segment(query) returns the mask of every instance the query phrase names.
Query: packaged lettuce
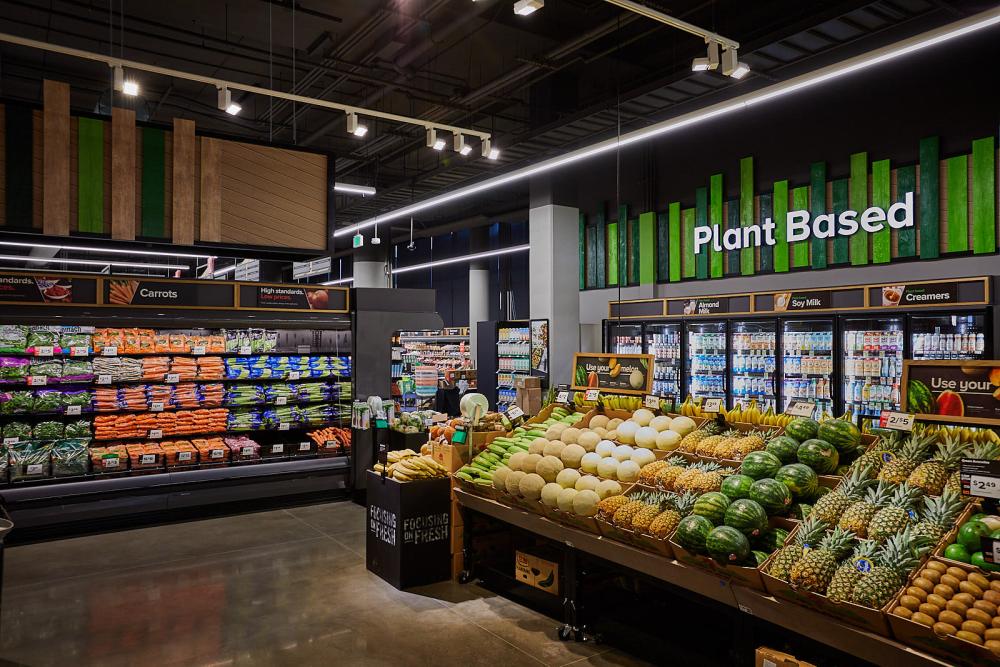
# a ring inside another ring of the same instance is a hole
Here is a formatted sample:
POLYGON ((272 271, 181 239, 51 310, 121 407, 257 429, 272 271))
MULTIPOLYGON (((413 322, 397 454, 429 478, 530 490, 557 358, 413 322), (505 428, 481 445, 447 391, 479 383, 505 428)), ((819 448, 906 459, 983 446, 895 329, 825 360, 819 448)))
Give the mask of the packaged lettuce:
POLYGON ((53 331, 45 329, 33 329, 28 332, 26 339, 26 349, 41 347, 58 347, 59 343, 59 334, 53 331))
POLYGON ((67 360, 63 362, 61 374, 61 378, 63 382, 76 381, 89 381, 93 379, 94 375, 92 365, 89 360, 67 360))
POLYGON ((63 361, 56 359, 40 360, 42 359, 34 359, 30 364, 26 375, 37 376, 43 376, 56 379, 61 378, 63 374, 63 361))
POLYGON ((21 390, 19 391, 12 391, 0 392, 0 414, 16 414, 33 412, 34 398, 31 391, 21 390))
POLYGON ((66 476, 77 476, 86 474, 88 470, 89 453, 88 451, 89 439, 83 438, 68 438, 59 440, 53 443, 51 448, 52 474, 57 477, 66 476))
POLYGON ((91 334, 64 332, 59 336, 59 344, 64 353, 69 353, 70 348, 75 347, 90 349, 92 341, 91 334))
POLYGON ((18 421, 12 421, 3 426, 2 434, 4 438, 18 438, 21 440, 29 440, 32 436, 32 428, 29 423, 18 421))
POLYGON ((16 357, 0 357, 0 382, 23 382, 28 373, 30 365, 30 360, 26 358, 16 357))
POLYGON ((35 426, 33 430, 33 438, 37 440, 53 440, 63 438, 65 434, 65 428, 62 422, 56 421, 40 421, 35 426))
POLYGON ((87 420, 77 420, 66 423, 64 437, 69 438, 89 438, 91 435, 91 423, 87 420))
POLYGON ((63 404, 65 407, 72 406, 80 406, 84 411, 89 410, 92 402, 92 394, 89 390, 81 389, 72 389, 68 388, 63 390, 62 395, 63 404))
POLYGON ((46 390, 37 390, 35 393, 34 407, 33 411, 39 413, 46 413, 61 412, 64 405, 64 396, 62 392, 58 390, 44 389, 46 390))
POLYGON ((47 444, 31 441, 17 443, 9 446, 10 470, 10 480, 15 481, 43 478, 51 476, 50 455, 51 449, 47 444))
POLYGON ((0 353, 21 353, 25 352, 26 348, 27 327, 19 325, 2 325, 0 328, 0 353))

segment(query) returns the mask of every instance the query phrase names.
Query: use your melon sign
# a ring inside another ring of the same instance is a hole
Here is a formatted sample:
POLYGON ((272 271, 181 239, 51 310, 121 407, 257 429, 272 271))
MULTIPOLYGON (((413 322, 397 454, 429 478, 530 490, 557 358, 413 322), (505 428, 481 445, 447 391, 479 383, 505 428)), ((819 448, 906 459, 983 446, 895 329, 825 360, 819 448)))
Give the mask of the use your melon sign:
POLYGON ((574 357, 574 370, 572 390, 600 389, 617 393, 646 394, 651 392, 652 380, 653 356, 641 354, 589 354, 577 353, 574 357))

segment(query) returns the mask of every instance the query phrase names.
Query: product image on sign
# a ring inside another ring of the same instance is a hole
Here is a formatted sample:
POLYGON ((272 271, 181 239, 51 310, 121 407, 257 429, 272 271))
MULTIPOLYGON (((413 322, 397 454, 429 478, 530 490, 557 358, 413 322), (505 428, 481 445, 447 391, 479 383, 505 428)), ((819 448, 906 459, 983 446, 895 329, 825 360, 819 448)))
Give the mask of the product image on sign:
POLYGON ((581 390, 596 389, 636 394, 646 394, 651 390, 652 380, 651 368, 653 356, 638 354, 600 355, 578 354, 574 357, 573 389, 581 390))
POLYGON ((1000 419, 1000 361, 936 361, 932 362, 907 362, 906 406, 913 413, 948 417, 969 417, 989 419, 1000 419))

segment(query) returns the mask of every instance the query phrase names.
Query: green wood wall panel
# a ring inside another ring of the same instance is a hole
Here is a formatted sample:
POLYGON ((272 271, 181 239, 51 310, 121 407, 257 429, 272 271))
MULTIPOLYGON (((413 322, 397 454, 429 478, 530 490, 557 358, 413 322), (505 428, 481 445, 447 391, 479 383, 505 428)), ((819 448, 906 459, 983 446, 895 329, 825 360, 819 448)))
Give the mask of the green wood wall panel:
MULTIPOLYGON (((913 192, 916 201, 916 166, 910 166, 897 168, 897 194, 896 201, 902 201, 907 192, 913 192)), ((916 227, 902 228, 897 233, 897 257, 913 257, 916 253, 916 227)), ((915 226, 918 221, 914 220, 915 226)))
MULTIPOLYGON (((706 226, 708 223, 708 189, 704 187, 696 189, 695 208, 695 218, 696 226, 706 226)), ((701 279, 705 279, 709 277, 709 269, 711 252, 707 245, 696 256, 696 278, 701 279)), ((693 238, 692 240, 692 253, 693 251, 693 238)))
MULTIPOLYGON (((754 224, 754 198, 753 157, 745 157, 740 160, 740 186, 739 219, 740 226, 746 227, 754 224)), ((743 248, 740 252, 739 266, 741 275, 754 275, 754 259, 755 252, 754 248, 743 248)))
POLYGON ((161 238, 166 237, 165 228, 165 137, 163 129, 144 127, 142 131, 142 171, 141 194, 141 220, 140 233, 142 237, 161 238))
POLYGON ((639 272, 639 284, 651 284, 656 282, 656 258, 657 224, 655 212, 647 212, 640 215, 638 220, 639 232, 638 238, 639 272))
POLYGON ((629 223, 629 258, 628 265, 629 269, 628 276, 628 285, 634 285, 640 284, 640 246, 641 244, 639 220, 634 217, 629 223))
POLYGON ((669 237, 669 281, 676 282, 680 280, 682 275, 682 258, 681 223, 680 202, 671 202, 668 207, 669 237))
POLYGON ((594 226, 586 226, 585 230, 586 238, 586 284, 587 288, 597 288, 597 264, 596 260, 597 254, 597 237, 600 231, 594 226))
POLYGON ((919 254, 922 259, 939 257, 940 191, 939 137, 931 137, 921 140, 919 145, 920 187, 919 205, 920 209, 919 226, 919 254))
MULTIPOLYGON (((726 211, 726 229, 740 229, 740 217, 739 202, 735 200, 727 202, 726 211)), ((741 251, 726 251, 727 258, 726 275, 741 275, 741 251)))
MULTIPOLYGON (((810 168, 810 211, 813 221, 819 215, 827 214, 829 212, 827 199, 826 174, 826 162, 814 162, 810 168)), ((819 269, 826 268, 828 263, 827 254, 827 240, 814 237, 811 241, 811 267, 819 269)))
POLYGON ((79 232, 104 233, 104 121, 81 117, 77 119, 78 125, 77 181, 78 195, 77 225, 79 232))
POLYGON ((948 252, 968 251, 968 163, 967 156, 962 155, 951 158, 946 161, 947 175, 947 248, 948 252))
POLYGON ((694 229, 696 225, 696 209, 690 208, 682 211, 683 231, 683 255, 682 278, 693 278, 697 276, 697 264, 696 257, 693 252, 694 234, 694 229))
POLYGON ((655 251, 656 263, 656 278, 657 282, 666 281, 669 279, 670 243, 670 235, 669 218, 667 213, 658 213, 656 223, 656 247, 655 251))
POLYGON ((628 244, 629 230, 627 205, 619 205, 618 212, 618 285, 623 286, 628 285, 628 244))
MULTIPOLYGON (((834 180, 831 185, 832 207, 832 212, 837 216, 850 208, 849 203, 849 179, 844 179, 834 180)), ((849 250, 849 237, 840 236, 835 238, 833 244, 832 261, 832 265, 846 264, 850 261, 849 250)))
MULTIPOLYGON (((872 198, 871 205, 879 207, 887 211, 891 203, 891 183, 890 160, 886 159, 872 162, 872 198)), ((891 261, 891 231, 887 221, 880 230, 871 234, 872 246, 872 264, 887 263, 891 261)))
POLYGON ((598 288, 605 288, 607 285, 607 228, 604 211, 596 213, 595 219, 596 247, 595 251, 596 277, 596 284, 598 288))
POLYGON ((612 222, 607 225, 607 266, 608 286, 617 286, 619 282, 618 255, 619 257, 618 226, 618 222, 612 222))
POLYGON ((30 229, 33 225, 33 113, 30 107, 8 103, 5 107, 5 227, 19 229, 30 229))
MULTIPOLYGON (((849 200, 850 208, 860 214, 868 205, 868 163, 867 152, 851 154, 850 161, 850 191, 849 200)), ((850 261, 852 265, 864 265, 868 263, 868 232, 859 231, 850 237, 849 242, 850 261)))
POLYGON ((789 268, 789 247, 786 239, 785 226, 786 216, 788 211, 789 197, 788 180, 775 182, 772 206, 773 210, 773 220, 775 224, 774 234, 776 242, 773 248, 773 266, 775 272, 787 272, 789 268))
POLYGON ((973 141, 972 149, 972 224, 973 250, 976 254, 996 252, 996 153, 994 136, 973 141))
MULTIPOLYGON (((725 226, 723 216, 723 174, 715 174, 710 177, 709 213, 711 226, 716 229, 721 238, 725 226)), ((710 256, 710 277, 719 278, 723 276, 725 255, 724 251, 718 252, 713 250, 710 256)))
MULTIPOLYGON (((774 247, 763 243, 760 249, 760 272, 770 272, 774 271, 774 247)), ((773 198, 771 193, 761 193, 759 200, 759 220, 762 224, 767 218, 773 218, 773 198)))
MULTIPOLYGON (((809 266, 810 260, 810 240, 805 240, 791 244, 792 256, 792 266, 796 268, 809 266)), ((809 186, 801 186, 792 190, 792 202, 793 210, 809 210, 809 186)))
POLYGON ((587 288, 587 272, 588 268, 587 263, 586 248, 587 238, 585 220, 585 215, 580 212, 578 221, 579 229, 579 289, 583 290, 587 288))

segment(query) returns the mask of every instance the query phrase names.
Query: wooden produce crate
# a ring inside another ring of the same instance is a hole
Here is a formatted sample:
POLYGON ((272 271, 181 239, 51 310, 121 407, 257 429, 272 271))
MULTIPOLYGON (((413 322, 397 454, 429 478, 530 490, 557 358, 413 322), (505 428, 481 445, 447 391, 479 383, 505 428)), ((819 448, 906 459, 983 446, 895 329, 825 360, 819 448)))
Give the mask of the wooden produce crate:
POLYGON ((936 546, 931 555, 945 563, 948 567, 955 566, 966 568, 970 567, 977 571, 985 574, 985 571, 965 563, 947 558, 943 555, 947 546, 955 542, 960 527, 973 515, 982 511, 980 504, 977 502, 969 502, 957 518, 955 524, 936 546))
POLYGON ((720 578, 729 580, 734 583, 759 591, 764 591, 764 586, 758 568, 723 564, 709 557, 690 552, 676 542, 671 537, 669 544, 675 559, 680 562, 707 571, 720 578))
POLYGON ((452 476, 455 484, 464 491, 475 495, 493 500, 497 499, 497 491, 494 487, 470 482, 461 478, 452 476))
POLYGON ((583 517, 572 513, 562 512, 557 509, 548 507, 543 505, 543 511, 544 515, 552 520, 565 525, 600 536, 600 532, 596 518, 592 517, 583 517))

